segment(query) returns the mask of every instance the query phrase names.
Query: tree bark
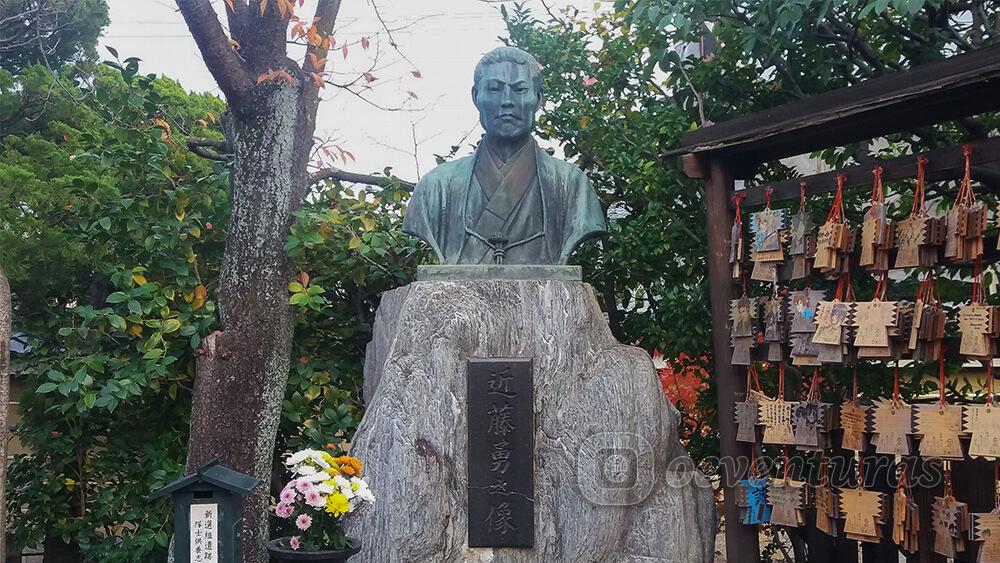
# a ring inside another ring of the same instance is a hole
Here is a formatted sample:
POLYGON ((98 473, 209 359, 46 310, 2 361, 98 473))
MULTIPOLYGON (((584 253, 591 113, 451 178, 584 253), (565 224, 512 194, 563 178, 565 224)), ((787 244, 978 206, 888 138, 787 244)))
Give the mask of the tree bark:
POLYGON ((187 468, 190 473, 217 456, 225 466, 257 476, 263 483, 245 500, 241 533, 244 562, 264 563, 268 560, 263 548, 268 538, 268 494, 277 428, 289 369, 289 357, 294 321, 288 298, 287 284, 292 280, 291 264, 283 248, 295 210, 299 208, 307 185, 306 164, 312 141, 312 127, 302 126, 310 117, 298 93, 299 86, 264 83, 254 88, 254 101, 229 115, 235 158, 230 179, 232 208, 218 294, 222 330, 207 337, 200 348, 194 392, 187 468))
POLYGON ((0 432, 0 488, 0 553, 5 559, 6 555, 6 533, 5 486, 7 462, 7 446, 9 438, 8 414, 9 404, 10 366, 10 343, 12 336, 12 312, 10 288, 2 265, 0 265, 0 418, 3 422, 0 432))

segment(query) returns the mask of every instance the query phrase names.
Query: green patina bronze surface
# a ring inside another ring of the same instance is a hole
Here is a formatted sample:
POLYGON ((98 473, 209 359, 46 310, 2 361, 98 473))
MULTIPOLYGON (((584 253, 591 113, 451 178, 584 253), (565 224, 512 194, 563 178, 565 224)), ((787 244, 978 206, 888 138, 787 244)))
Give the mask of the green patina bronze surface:
POLYGON ((604 213, 588 177, 576 166, 552 157, 538 147, 531 134, 542 97, 539 65, 531 55, 517 48, 501 47, 487 54, 476 66, 472 94, 486 134, 474 154, 438 166, 422 178, 416 188, 404 220, 403 230, 428 242, 442 264, 495 264, 540 265, 565 264, 572 251, 584 241, 607 234, 604 213))

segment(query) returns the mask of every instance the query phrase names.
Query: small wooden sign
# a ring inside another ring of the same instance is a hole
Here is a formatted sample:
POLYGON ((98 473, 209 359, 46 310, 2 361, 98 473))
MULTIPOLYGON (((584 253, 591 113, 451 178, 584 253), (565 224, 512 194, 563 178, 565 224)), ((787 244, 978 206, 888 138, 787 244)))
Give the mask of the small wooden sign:
POLYGON ((759 424, 764 426, 762 442, 766 444, 782 444, 791 445, 795 443, 794 430, 792 423, 792 408, 794 403, 782 400, 761 400, 759 411, 759 424))
POLYGON ((213 503, 190 505, 190 559, 190 563, 219 563, 218 545, 219 535, 218 504, 213 503))
POLYGON ((468 546, 473 547, 532 547, 534 539, 534 413, 532 359, 474 358, 468 360, 467 394, 468 414, 468 546))
POLYGON ((736 441, 756 443, 756 434, 755 429, 758 422, 758 413, 759 405, 755 397, 751 396, 745 401, 739 401, 735 403, 735 415, 737 427, 736 441))
POLYGON ((907 403, 890 399, 880 398, 873 403, 874 439, 877 447, 876 452, 882 454, 912 455, 912 448, 910 436, 913 432, 912 419, 912 407, 907 403))
POLYGON ((805 482, 786 479, 774 479, 769 485, 767 495, 768 502, 772 507, 770 523, 780 525, 795 527, 801 526, 805 524, 804 510, 805 506, 805 482))
POLYGON ((861 488, 842 489, 840 493, 840 507, 845 519, 844 528, 845 537, 860 541, 877 543, 881 536, 881 526, 884 522, 883 518, 884 510, 883 506, 885 494, 875 491, 871 491, 861 488))
POLYGON ((994 405, 970 405, 964 407, 965 423, 965 431, 971 434, 969 457, 981 457, 989 459, 1000 459, 1000 406, 994 405))
POLYGON ((936 497, 932 510, 932 526, 934 534, 934 551, 946 557, 955 558, 958 552, 965 550, 965 534, 968 529, 968 508, 966 504, 958 501, 950 496, 945 497, 936 497))
POLYGON ((840 411, 840 426, 843 431, 842 448, 855 451, 864 451, 866 448, 865 434, 867 431, 867 419, 869 410, 867 407, 863 407, 851 402, 841 404, 840 411))
POLYGON ((815 488, 816 516, 816 527, 827 534, 836 537, 838 534, 838 519, 841 517, 839 503, 836 492, 828 486, 824 485, 820 485, 815 488))
POLYGON ((767 502, 767 490, 770 480, 766 477, 741 480, 737 487, 737 503, 741 510, 741 523, 751 525, 769 523, 772 511, 772 507, 767 502))
POLYGON ((988 513, 973 513, 969 515, 969 540, 976 542, 982 542, 978 551, 977 563, 1000 563, 1000 514, 995 510, 988 513))
POLYGON ((916 434, 922 436, 919 448, 919 454, 924 457, 942 459, 961 460, 963 455, 959 437, 962 427, 962 407, 958 405, 937 404, 917 405, 915 418, 916 424, 916 434))

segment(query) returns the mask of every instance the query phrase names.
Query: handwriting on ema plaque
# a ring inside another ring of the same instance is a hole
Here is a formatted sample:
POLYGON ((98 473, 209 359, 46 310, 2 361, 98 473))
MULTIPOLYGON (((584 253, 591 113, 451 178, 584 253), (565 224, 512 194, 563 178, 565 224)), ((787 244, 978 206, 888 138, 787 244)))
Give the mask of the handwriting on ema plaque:
POLYGON ((532 547, 534 538, 533 472, 534 466, 533 374, 531 359, 472 358, 468 360, 467 386, 468 450, 468 542, 470 547, 532 547))

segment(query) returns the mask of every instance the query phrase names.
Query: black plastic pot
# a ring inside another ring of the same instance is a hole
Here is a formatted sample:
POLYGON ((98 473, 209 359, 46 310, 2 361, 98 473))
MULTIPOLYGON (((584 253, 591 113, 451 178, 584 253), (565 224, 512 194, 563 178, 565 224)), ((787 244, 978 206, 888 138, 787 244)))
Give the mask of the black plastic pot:
POLYGON ((338 550, 316 550, 312 551, 302 550, 293 550, 289 545, 289 536, 268 541, 267 549, 271 557, 278 562, 301 562, 324 563, 336 563, 343 562, 362 550, 360 542, 352 538, 348 538, 348 547, 338 550))

